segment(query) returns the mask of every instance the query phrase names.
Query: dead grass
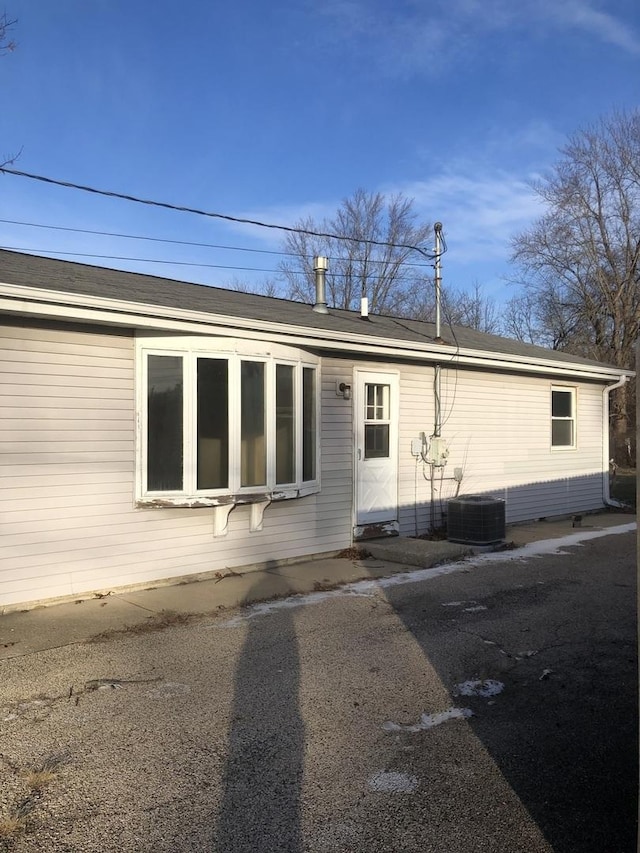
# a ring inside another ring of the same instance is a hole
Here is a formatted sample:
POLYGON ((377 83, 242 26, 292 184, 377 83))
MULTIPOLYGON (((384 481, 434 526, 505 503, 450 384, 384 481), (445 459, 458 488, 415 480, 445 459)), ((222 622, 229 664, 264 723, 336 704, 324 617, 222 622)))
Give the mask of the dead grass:
POLYGON ((142 622, 130 625, 126 625, 121 628, 109 629, 91 637, 87 642, 99 642, 108 640, 116 636, 129 635, 141 635, 161 631, 171 627, 186 625, 197 619, 199 614, 187 614, 166 610, 151 616, 146 619, 142 622))
POLYGON ((338 558, 343 558, 353 560, 366 559, 372 555, 364 548, 357 546, 353 546, 340 551, 337 555, 338 558))
POLYGON ((5 817, 0 817, 0 841, 5 842, 9 842, 15 839, 26 830, 26 819, 22 817, 10 815, 5 817))
POLYGON ((33 791, 41 791, 56 778, 57 774, 51 769, 43 769, 37 770, 36 769, 29 771, 26 775, 26 785, 33 791))
POLYGON ((43 790, 58 777, 58 769, 68 763, 70 757, 65 753, 58 753, 47 756, 41 764, 28 770, 22 770, 9 764, 17 777, 22 777, 28 792, 15 801, 8 814, 0 817, 0 850, 4 853, 14 849, 14 844, 21 835, 27 831, 29 815, 41 804, 43 790))
POLYGON ((316 580, 313 585, 313 590, 318 592, 321 591, 327 591, 335 589, 339 585, 338 582, 332 581, 328 579, 323 579, 322 581, 316 580))

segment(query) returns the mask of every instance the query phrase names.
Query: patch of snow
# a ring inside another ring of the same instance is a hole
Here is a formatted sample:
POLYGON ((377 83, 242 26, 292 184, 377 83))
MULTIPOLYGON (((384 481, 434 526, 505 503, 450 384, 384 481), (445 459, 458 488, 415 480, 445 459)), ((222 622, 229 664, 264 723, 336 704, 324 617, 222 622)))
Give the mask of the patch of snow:
MULTIPOLYGON (((295 595, 285 598, 252 605, 225 622, 215 622, 203 627, 238 627, 250 619, 271 614, 280 610, 291 609, 318 604, 330 599, 342 597, 370 597, 375 595, 376 591, 432 579, 454 573, 465 571, 481 564, 520 561, 539 556, 568 554, 561 548, 576 546, 583 542, 607 536, 627 533, 636 530, 636 522, 590 531, 584 530, 561 538, 532 542, 520 548, 499 552, 488 552, 431 568, 409 570, 375 580, 365 580, 347 584, 336 589, 295 595)), ((452 602, 443 606, 458 606, 466 602, 452 602)))
POLYGON ((516 661, 520 661, 531 658, 535 656, 539 653, 539 650, 530 650, 526 651, 522 651, 513 657, 516 661))
POLYGON ((383 793, 413 793, 416 789, 418 785, 418 778, 412 775, 399 772, 389 771, 379 771, 371 776, 368 781, 368 786, 370 790, 383 793))
POLYGON ((479 696, 487 699, 500 693, 504 690, 504 683, 493 679, 487 679, 485 680, 470 680, 457 684, 454 689, 454 695, 463 696, 479 696))
POLYGON ((252 618, 268 615, 277 611, 297 608, 321 603, 326 600, 339 597, 370 597, 375 594, 376 581, 370 580, 352 583, 332 590, 293 595, 285 598, 255 604, 223 623, 226 627, 237 627, 252 618))
POLYGON ((448 721, 458 719, 465 719, 474 715, 471 709, 453 707, 445 711, 433 714, 422 713, 419 723, 411 725, 403 725, 389 721, 384 723, 382 727, 384 731, 393 732, 403 731, 413 733, 428 730, 448 721))

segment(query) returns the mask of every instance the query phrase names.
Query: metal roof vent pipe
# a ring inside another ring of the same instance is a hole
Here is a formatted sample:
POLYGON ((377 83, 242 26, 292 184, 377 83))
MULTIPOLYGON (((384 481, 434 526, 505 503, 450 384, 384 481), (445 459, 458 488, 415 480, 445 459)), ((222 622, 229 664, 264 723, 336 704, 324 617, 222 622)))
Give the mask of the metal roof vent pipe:
POLYGON ((363 286, 361 300, 361 310, 360 314, 361 318, 365 320, 369 320, 369 303, 363 286))
POLYGON ((312 310, 318 313, 328 314, 328 309, 326 299, 326 284, 325 277, 328 266, 328 258, 317 255, 314 259, 315 285, 316 291, 316 302, 312 310))

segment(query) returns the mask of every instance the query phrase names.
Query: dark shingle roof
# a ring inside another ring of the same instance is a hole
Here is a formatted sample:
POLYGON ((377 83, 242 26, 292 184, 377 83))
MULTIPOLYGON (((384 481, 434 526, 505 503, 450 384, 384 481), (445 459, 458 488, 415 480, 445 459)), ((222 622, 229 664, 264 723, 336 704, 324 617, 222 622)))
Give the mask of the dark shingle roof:
MULTIPOLYGON (((332 308, 328 314, 315 313, 308 304, 203 285, 4 250, 0 250, 0 282, 8 284, 172 308, 265 322, 340 333, 348 340, 355 335, 388 339, 391 345, 394 341, 419 345, 435 343, 435 327, 433 323, 373 314, 367 323, 355 312, 332 308)), ((547 359, 560 363, 594 365, 598 362, 458 326, 451 328, 443 323, 442 336, 447 344, 480 352, 534 359, 547 359)))

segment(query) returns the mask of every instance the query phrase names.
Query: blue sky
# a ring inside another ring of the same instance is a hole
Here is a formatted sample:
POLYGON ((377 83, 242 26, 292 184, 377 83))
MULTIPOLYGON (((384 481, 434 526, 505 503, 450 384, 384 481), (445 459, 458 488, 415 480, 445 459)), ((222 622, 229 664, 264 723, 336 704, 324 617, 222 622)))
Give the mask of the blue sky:
MULTIPOLYGON (((15 168, 64 180, 213 211, 290 225, 305 215, 329 216, 357 187, 412 196, 422 220, 442 220, 449 249, 443 268, 444 282, 464 290, 479 282, 490 295, 505 296, 510 237, 542 212, 528 183, 549 169, 568 135, 615 110, 639 106, 640 60, 640 4, 635 0, 277 0, 189 0, 181 5, 160 0, 6 0, 0 7, 15 19, 16 51, 1 58, 0 160, 22 150, 15 168)), ((278 233, 139 206, 0 174, 0 219, 271 250, 281 247, 278 233)), ((149 243, 0 223, 0 245, 42 252, 82 252, 275 270, 278 255, 149 243)), ((219 285, 264 279, 269 273, 88 258, 90 262, 219 285)))

